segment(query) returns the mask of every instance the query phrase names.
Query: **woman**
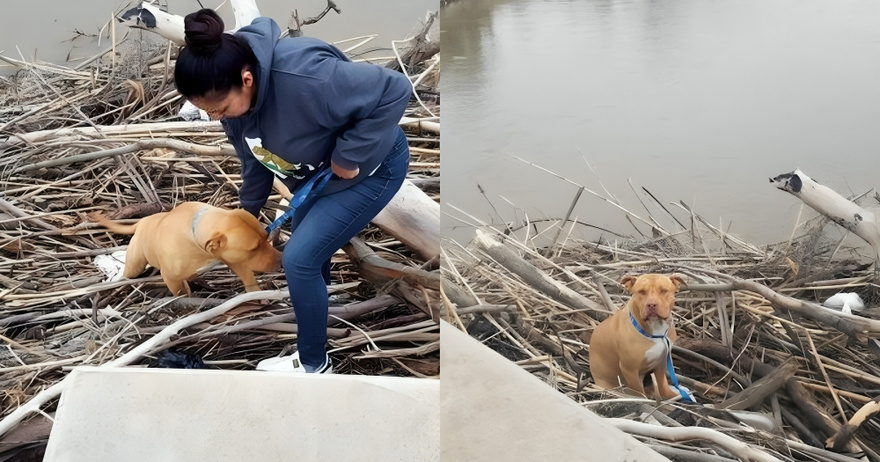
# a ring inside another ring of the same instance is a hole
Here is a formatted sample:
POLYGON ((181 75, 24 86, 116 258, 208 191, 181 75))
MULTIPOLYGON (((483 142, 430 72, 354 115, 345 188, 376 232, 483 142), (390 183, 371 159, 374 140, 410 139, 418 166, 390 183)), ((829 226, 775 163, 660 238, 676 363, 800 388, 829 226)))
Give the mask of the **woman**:
POLYGON ((213 10, 204 9, 185 17, 186 46, 181 50, 174 71, 178 91, 213 118, 220 120, 241 162, 241 206, 257 217, 272 190, 273 178, 278 177, 293 191, 327 167, 334 173, 324 188, 296 209, 292 219, 291 236, 283 251, 283 265, 298 326, 298 351, 292 356, 261 361, 257 369, 331 373, 332 363, 326 351, 330 257, 360 231, 388 203, 400 187, 408 170, 409 152, 406 138, 398 124, 410 97, 411 85, 404 75, 368 63, 351 63, 341 51, 322 41, 305 37, 278 39, 281 30, 272 19, 259 18, 233 35, 223 33, 224 23, 213 10))

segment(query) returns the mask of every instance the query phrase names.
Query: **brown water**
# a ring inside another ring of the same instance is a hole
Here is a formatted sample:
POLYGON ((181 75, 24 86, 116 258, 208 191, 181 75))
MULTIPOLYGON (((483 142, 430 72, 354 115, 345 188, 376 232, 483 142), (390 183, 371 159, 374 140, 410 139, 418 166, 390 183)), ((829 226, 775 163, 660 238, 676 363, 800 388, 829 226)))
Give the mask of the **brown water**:
MULTIPOLYGON (((845 195, 866 192, 880 183, 880 4, 872 0, 833 2, 818 0, 687 0, 671 2, 612 1, 468 0, 441 9, 444 109, 443 188, 444 233, 462 242, 471 235, 464 221, 494 222, 564 216, 578 188, 513 158, 522 157, 606 196, 603 186, 627 209, 645 216, 643 202, 668 230, 679 229, 642 190, 644 186, 685 223, 688 217, 671 202, 684 201, 712 222, 756 244, 784 241, 791 234, 801 203, 797 199, 770 186, 768 178, 797 168, 845 195)), ((619 210, 585 193, 573 213, 580 221, 635 235, 619 210)), ((595 236, 596 232, 581 228, 575 232, 595 236)))

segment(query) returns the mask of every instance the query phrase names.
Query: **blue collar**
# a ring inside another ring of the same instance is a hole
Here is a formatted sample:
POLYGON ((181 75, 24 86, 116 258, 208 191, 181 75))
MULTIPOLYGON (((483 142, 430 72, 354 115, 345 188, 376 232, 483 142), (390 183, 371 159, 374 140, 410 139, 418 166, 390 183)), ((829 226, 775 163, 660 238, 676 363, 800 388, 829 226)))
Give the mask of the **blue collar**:
POLYGON ((639 333, 646 337, 651 338, 665 338, 668 332, 668 328, 662 335, 652 335, 645 331, 639 324, 630 311, 629 313, 629 317, 632 324, 639 333))
POLYGON ((204 205, 196 211, 193 217, 192 222, 192 232, 194 237, 195 237, 198 225, 201 219, 205 212, 206 212, 210 209, 210 205, 204 205))

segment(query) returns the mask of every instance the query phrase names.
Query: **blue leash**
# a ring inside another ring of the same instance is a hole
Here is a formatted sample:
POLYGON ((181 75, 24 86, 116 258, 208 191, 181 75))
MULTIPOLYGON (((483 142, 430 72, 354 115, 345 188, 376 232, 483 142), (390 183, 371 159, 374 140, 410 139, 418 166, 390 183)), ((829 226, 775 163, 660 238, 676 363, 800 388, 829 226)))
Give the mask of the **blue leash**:
POLYGON ((667 336, 668 330, 661 335, 651 335, 642 328, 630 311, 629 317, 634 328, 645 337, 656 339, 662 338, 665 341, 667 349, 667 370, 669 378, 671 382, 671 387, 676 389, 682 397, 682 401, 696 404, 696 401, 691 392, 685 387, 680 384, 675 373, 671 354, 672 346, 670 341, 667 336))
POLYGON ((290 219, 300 205, 310 196, 319 194, 332 176, 331 168, 328 168, 315 174, 297 189, 290 201, 288 210, 267 227, 266 231, 270 233, 282 225, 290 219))

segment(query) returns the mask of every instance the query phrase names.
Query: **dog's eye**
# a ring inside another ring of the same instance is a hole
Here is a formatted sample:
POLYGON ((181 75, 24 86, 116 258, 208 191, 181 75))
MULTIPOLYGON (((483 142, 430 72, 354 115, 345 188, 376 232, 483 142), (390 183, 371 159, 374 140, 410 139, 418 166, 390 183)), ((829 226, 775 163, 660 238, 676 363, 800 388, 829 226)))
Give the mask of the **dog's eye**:
POLYGON ((643 289, 639 290, 638 289, 638 294, 641 295, 647 295, 647 291, 643 289))

